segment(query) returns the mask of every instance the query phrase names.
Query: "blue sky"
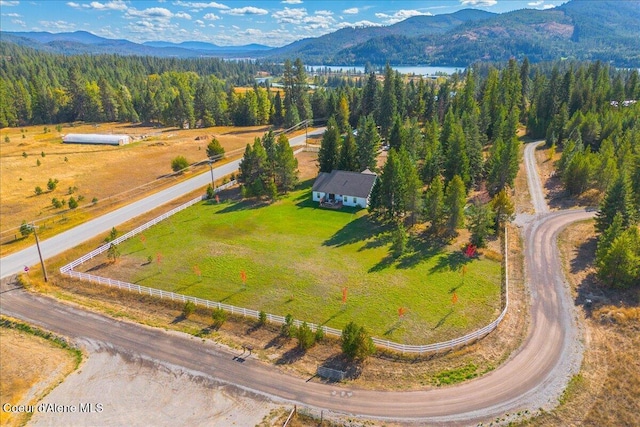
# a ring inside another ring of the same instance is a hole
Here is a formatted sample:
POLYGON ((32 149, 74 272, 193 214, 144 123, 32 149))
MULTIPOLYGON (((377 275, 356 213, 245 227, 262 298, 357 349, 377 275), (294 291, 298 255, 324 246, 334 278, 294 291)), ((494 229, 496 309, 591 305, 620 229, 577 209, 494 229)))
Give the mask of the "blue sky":
POLYGON ((0 28, 4 31, 33 31, 66 32, 84 30, 106 38, 122 38, 137 42, 162 40, 176 42, 195 40, 209 42, 221 45, 238 45, 257 43, 272 46, 281 46, 302 38, 320 36, 347 26, 389 25, 412 16, 451 13, 464 8, 475 8, 498 13, 525 8, 548 9, 562 4, 566 0, 451 0, 407 1, 317 1, 313 0, 251 1, 168 0, 146 1, 107 0, 95 1, 60 1, 0 0, 0 28))

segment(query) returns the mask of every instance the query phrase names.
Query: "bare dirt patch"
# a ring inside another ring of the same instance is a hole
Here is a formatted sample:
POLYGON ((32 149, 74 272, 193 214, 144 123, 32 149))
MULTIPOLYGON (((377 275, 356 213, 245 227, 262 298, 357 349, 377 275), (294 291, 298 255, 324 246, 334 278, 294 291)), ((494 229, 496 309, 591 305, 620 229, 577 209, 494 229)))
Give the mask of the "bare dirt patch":
POLYGON ((638 414, 640 410, 640 363, 638 350, 640 346, 640 293, 638 289, 623 291, 602 287, 597 281, 593 264, 596 243, 592 220, 571 225, 560 236, 559 245, 568 279, 570 283, 586 329, 587 344, 581 371, 570 383, 557 409, 534 419, 528 424, 538 426, 573 425, 612 426, 638 426, 638 414))
MULTIPOLYGON (((57 346, 43 338, 10 328, 0 327, 0 359, 1 363, 0 376, 0 404, 8 403, 12 405, 34 405, 52 388, 65 378, 75 367, 76 359, 68 351, 57 346)), ((7 426, 22 425, 29 417, 29 413, 15 413, 0 411, 0 425, 7 426)))

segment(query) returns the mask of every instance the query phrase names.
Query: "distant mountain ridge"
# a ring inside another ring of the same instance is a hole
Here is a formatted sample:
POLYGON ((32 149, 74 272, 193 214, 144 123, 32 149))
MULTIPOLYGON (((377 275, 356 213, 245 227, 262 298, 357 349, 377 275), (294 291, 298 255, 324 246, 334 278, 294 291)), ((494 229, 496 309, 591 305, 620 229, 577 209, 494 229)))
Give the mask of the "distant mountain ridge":
POLYGON ((59 53, 68 55, 83 54, 110 54, 171 57, 179 57, 183 58, 207 56, 252 56, 273 49, 267 46, 256 44, 241 46, 220 46, 209 43, 194 41, 179 43, 164 42, 160 41, 154 42, 136 43, 123 39, 107 39, 85 31, 79 31, 67 33, 32 32, 9 32, 1 31, 0 40, 14 43, 53 53, 59 53))
POLYGON ((519 59, 526 57, 532 62, 547 61, 562 58, 581 60, 600 60, 619 67, 640 67, 640 0, 620 0, 612 1, 572 0, 560 6, 549 10, 525 9, 499 14, 473 9, 465 9, 449 14, 412 17, 389 26, 349 27, 315 38, 302 39, 282 47, 274 48, 257 44, 242 46, 221 46, 199 41, 176 42, 154 41, 139 44, 124 40, 106 39, 87 32, 59 33, 0 32, 0 40, 54 53, 71 54, 97 54, 144 55, 181 58, 214 56, 221 57, 263 58, 279 61, 289 58, 301 58, 306 64, 329 65, 363 65, 368 62, 379 66, 387 62, 396 65, 419 65, 466 66, 477 61, 505 61, 512 57, 519 59))

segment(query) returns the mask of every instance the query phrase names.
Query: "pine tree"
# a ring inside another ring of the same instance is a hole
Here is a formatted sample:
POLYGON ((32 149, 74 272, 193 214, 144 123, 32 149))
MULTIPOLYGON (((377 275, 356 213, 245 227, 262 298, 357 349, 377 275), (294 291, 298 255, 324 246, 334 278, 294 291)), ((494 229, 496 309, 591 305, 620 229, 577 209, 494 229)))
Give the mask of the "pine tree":
POLYGON ((338 104, 338 108, 336 117, 336 121, 341 134, 345 133, 349 128, 349 119, 350 115, 349 108, 349 103, 347 98, 344 92, 340 97, 338 104))
POLYGON ((338 127, 334 117, 331 117, 328 122, 326 131, 324 132, 320 148, 318 155, 319 169, 320 172, 330 172, 337 168, 339 160, 339 152, 340 136, 338 127))
POLYGON ((403 136, 404 130, 401 121, 400 116, 396 115, 393 122, 393 126, 390 132, 389 139, 389 147, 399 151, 403 145, 404 141, 404 134, 403 136))
POLYGON ((376 161, 377 152, 380 146, 381 139, 376 126, 376 123, 372 116, 368 116, 365 118, 361 118, 358 126, 358 130, 356 138, 357 156, 358 168, 362 171, 368 168, 374 172, 377 168, 377 159, 376 161))
POLYGON ((493 233, 492 227, 494 223, 493 213, 490 206, 475 202, 467 210, 467 229, 471 232, 470 243, 479 248, 485 247, 487 237, 493 233))
POLYGON ((349 128, 345 136, 341 147, 338 165, 338 170, 350 171, 354 171, 359 172, 359 169, 356 154, 357 156, 357 149, 354 135, 350 128, 349 128))
POLYGON ((635 210, 632 197, 632 190, 630 182, 627 175, 623 172, 607 191, 598 211, 596 215, 596 222, 595 227, 597 232, 602 233, 612 224, 615 216, 619 213, 622 217, 622 224, 624 228, 628 228, 631 224, 635 223, 635 210))
POLYGON ((394 118, 397 112, 397 102, 394 81, 394 73, 388 62, 385 69, 385 77, 378 110, 378 123, 381 127, 382 134, 388 136, 393 123, 394 118))
POLYGON ((402 176, 404 180, 404 187, 405 191, 404 198, 404 205, 406 210, 412 213, 411 217, 412 225, 415 221, 415 216, 421 212, 421 195, 422 183, 418 175, 416 165, 408 151, 403 146, 399 151, 399 156, 400 166, 402 170, 402 176))
POLYGON ((394 149, 390 149, 388 157, 380 177, 381 183, 381 187, 380 191, 382 199, 382 205, 388 219, 392 219, 405 213, 406 209, 406 196, 407 188, 402 166, 400 162, 400 157, 394 149))
POLYGON ((444 173, 445 178, 448 182, 456 175, 460 177, 465 185, 468 186, 470 182, 469 163, 466 146, 465 136, 461 126, 456 120, 452 126, 445 152, 444 173))
POLYGON ((446 215, 446 223, 448 234, 454 234, 456 229, 462 227, 464 224, 464 209, 466 201, 466 192, 464 184, 460 176, 456 175, 448 184, 445 191, 444 203, 446 215))
POLYGON ((280 190, 286 193, 294 189, 298 182, 298 177, 299 173, 298 168, 298 161, 295 157, 292 148, 286 135, 282 134, 278 137, 277 144, 275 148, 275 164, 276 182, 280 190))
POLYGON ((430 222, 431 226, 431 230, 433 230, 435 234, 439 234, 444 224, 445 218, 444 193, 443 186, 443 180, 441 176, 436 176, 430 184, 425 194, 424 201, 424 206, 423 213, 425 220, 430 222))
POLYGON ((374 72, 371 72, 367 79, 366 85, 364 86, 361 100, 360 105, 360 116, 365 117, 369 115, 374 114, 376 110, 377 101, 378 93, 378 85, 375 74, 374 72))
POLYGON ((624 288, 640 284, 640 234, 637 227, 631 227, 614 239, 605 255, 602 256, 597 273, 599 279, 608 285, 620 288, 624 288))
POLYGON ((515 208, 512 200, 511 199, 507 188, 504 188, 495 195, 491 201, 491 208, 494 214, 494 221, 496 229, 500 229, 504 224, 504 223, 512 220, 515 212, 515 208))

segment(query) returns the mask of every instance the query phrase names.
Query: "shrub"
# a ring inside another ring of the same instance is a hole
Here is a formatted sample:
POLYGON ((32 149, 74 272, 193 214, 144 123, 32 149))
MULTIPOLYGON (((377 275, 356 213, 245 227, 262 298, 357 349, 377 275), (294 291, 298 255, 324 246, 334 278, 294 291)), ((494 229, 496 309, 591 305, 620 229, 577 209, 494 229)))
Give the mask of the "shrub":
POLYGON ((41 161, 38 159, 37 158, 36 164, 38 167, 41 166, 41 161))
POLYGON ((192 314, 194 313, 196 306, 194 305, 196 304, 191 301, 187 301, 184 305, 182 312, 182 316, 186 319, 187 318, 192 314))
POLYGON ((303 350, 306 350, 312 347, 315 343, 315 334, 304 321, 298 330, 296 335, 298 340, 298 347, 303 350))
POLYGON ((53 199, 52 197, 52 204, 55 209, 59 209, 63 206, 62 205, 61 201, 54 197, 53 199))
POLYGON ((320 342, 323 341, 325 336, 322 327, 318 326, 315 332, 315 340, 316 342, 320 342))
POLYGON ((75 209, 78 207, 78 203, 74 197, 70 197, 68 203, 70 209, 75 209))
POLYGON ((5 143, 9 143, 10 141, 10 139, 8 135, 4 137, 6 138, 4 139, 5 143))
POLYGON ((375 352, 375 348, 372 339, 364 327, 359 326, 353 322, 348 323, 342 331, 342 349, 344 354, 351 360, 359 360, 364 361, 369 356, 375 352))
POLYGON ((83 201, 85 198, 83 195, 79 195, 77 199, 79 203, 80 202, 83 201))
POLYGON ((117 262, 121 254, 118 245, 114 244, 111 244, 107 252, 107 256, 109 260, 113 263, 117 262))
POLYGON ((34 232, 33 225, 25 223, 27 222, 23 220, 22 222, 19 230, 21 235, 25 237, 29 235, 34 232))
POLYGON ((293 317, 290 313, 285 316, 285 322, 282 326, 281 331, 281 335, 285 337, 291 337, 294 331, 293 330, 294 326, 293 317))
POLYGON ((43 192, 42 188, 40 186, 36 186, 34 191, 36 195, 41 195, 43 192))
POLYGON ((23 151, 22 156, 24 157, 22 158, 27 158, 28 156, 28 154, 27 153, 23 151))
POLYGON ((207 146, 206 153, 209 158, 215 161, 224 157, 225 150, 224 149, 216 138, 214 137, 211 142, 207 146))
POLYGON ((206 198, 210 200, 214 198, 215 197, 215 193, 213 188, 211 184, 210 183, 207 187, 206 192, 206 198))
POLYGON ((41 153, 41 157, 43 157, 43 159, 46 155, 46 154, 43 150, 41 153))
POLYGON ((259 325, 265 325, 267 322, 267 315, 264 311, 260 311, 259 313, 258 322, 259 325))
POLYGON ((94 204, 94 205, 98 203, 98 200, 95 196, 92 200, 92 204, 94 204))
POLYGON ((47 187, 49 191, 54 191, 56 188, 59 181, 58 180, 58 179, 53 180, 50 177, 47 183, 47 187))
POLYGON ((59 132, 63 131, 62 130, 62 125, 58 124, 56 127, 56 130, 59 132))
POLYGON ((187 160, 184 156, 178 156, 172 160, 171 165, 172 170, 175 172, 181 171, 189 166, 189 162, 187 160))
POLYGON ((221 308, 215 308, 212 312, 213 328, 218 329, 224 324, 227 318, 227 312, 225 311, 221 308))

